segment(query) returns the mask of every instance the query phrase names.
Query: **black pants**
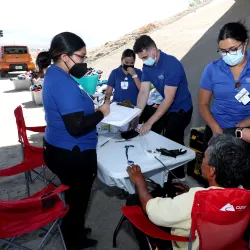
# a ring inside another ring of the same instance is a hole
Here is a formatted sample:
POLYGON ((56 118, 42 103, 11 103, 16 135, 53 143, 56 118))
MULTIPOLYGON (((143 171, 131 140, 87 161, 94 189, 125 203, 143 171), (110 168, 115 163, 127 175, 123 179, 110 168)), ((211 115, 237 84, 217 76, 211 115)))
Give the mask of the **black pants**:
POLYGON ((68 248, 77 247, 84 238, 85 237, 84 232, 85 215, 89 201, 92 185, 97 173, 97 161, 96 150, 88 150, 80 152, 80 148, 76 146, 72 151, 52 146, 44 141, 44 158, 47 165, 52 172, 58 176, 62 183, 70 187, 70 189, 65 192, 65 199, 70 208, 68 214, 64 218, 61 226, 63 234, 67 247, 68 248))
MULTIPOLYGON (((164 125, 164 132, 163 132, 165 137, 182 145, 184 145, 184 133, 186 128, 189 124, 191 120, 192 116, 193 109, 192 108, 188 111, 186 113, 183 109, 178 112, 171 112, 166 114, 164 118, 165 118, 164 125)), ((172 171, 178 178, 182 178, 186 176, 185 175, 184 166, 182 166, 177 168, 172 171)), ((169 178, 173 178, 173 177, 170 173, 169 178)))
MULTIPOLYGON (((170 112, 166 114, 155 123, 152 127, 152 131, 153 131, 159 134, 163 134, 165 137, 178 143, 182 145, 184 145, 184 133, 186 128, 189 124, 191 120, 193 111, 193 107, 189 111, 185 112, 184 110, 180 110, 179 112, 170 112)), ((157 109, 151 106, 147 105, 144 110, 141 117, 140 123, 145 122, 155 113, 157 109)), ((184 166, 182 166, 177 168, 172 171, 178 178, 182 178, 185 177, 184 166)), ((169 175, 169 178, 173 178, 172 175, 169 175)))
MULTIPOLYGON (((135 235, 140 247, 140 250, 150 250, 145 234, 135 227, 133 225, 133 228, 135 235)), ((171 241, 165 241, 157 239, 154 239, 150 238, 150 241, 154 242, 160 250, 172 250, 172 245, 171 241)), ((130 196, 129 196, 128 200, 127 198, 126 206, 133 206, 138 205, 136 206, 141 206, 141 203, 137 194, 135 194, 130 196)), ((161 197, 162 195, 162 189, 158 189, 156 190, 155 190, 150 194, 154 197, 161 197)), ((160 227, 163 230, 169 233, 170 233, 171 229, 172 228, 160 227)))

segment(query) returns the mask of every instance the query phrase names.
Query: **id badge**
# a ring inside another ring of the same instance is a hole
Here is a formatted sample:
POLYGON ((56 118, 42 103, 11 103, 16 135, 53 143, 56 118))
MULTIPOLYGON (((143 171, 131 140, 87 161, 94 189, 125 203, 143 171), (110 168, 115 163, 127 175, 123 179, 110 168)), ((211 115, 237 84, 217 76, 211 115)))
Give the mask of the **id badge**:
POLYGON ((239 102, 245 105, 249 103, 250 102, 249 93, 244 87, 235 97, 239 102))
POLYGON ((129 83, 126 81, 122 81, 121 84, 121 89, 125 90, 128 89, 129 83))

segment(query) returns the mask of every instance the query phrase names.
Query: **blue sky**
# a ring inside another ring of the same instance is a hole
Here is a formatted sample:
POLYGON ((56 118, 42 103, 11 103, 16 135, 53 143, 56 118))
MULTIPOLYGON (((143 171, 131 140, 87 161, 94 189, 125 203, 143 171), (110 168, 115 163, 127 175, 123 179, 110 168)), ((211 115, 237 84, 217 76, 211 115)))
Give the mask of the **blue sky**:
POLYGON ((96 47, 110 40, 116 39, 123 35, 144 25, 159 20, 164 19, 186 9, 188 0, 132 0, 120 1, 118 6, 118 0, 93 0, 89 1, 67 0, 26 0, 22 1, 19 0, 1 1, 0 25, 0 29, 4 31, 4 38, 0 40, 0 44, 26 44, 31 47, 48 47, 50 42, 54 35, 64 31, 70 31, 76 33, 82 37, 89 48, 96 47))

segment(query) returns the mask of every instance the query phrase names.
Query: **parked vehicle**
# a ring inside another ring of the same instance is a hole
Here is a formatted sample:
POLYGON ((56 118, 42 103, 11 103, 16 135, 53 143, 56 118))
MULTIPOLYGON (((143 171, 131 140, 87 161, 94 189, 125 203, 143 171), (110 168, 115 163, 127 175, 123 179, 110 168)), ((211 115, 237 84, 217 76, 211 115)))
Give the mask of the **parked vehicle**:
POLYGON ((35 63, 34 63, 28 48, 27 46, 5 45, 7 46, 1 46, 0 49, 0 77, 4 77, 6 73, 10 72, 19 71, 24 71, 35 70, 35 63))

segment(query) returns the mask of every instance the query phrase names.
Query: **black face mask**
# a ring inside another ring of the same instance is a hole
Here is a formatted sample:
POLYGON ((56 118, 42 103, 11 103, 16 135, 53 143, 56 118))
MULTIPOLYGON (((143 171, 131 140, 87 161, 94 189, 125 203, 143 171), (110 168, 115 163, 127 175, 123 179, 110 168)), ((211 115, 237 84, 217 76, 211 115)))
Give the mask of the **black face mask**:
MULTIPOLYGON (((75 63, 73 59, 69 57, 75 64, 73 65, 71 69, 69 69, 69 74, 70 74, 75 77, 79 79, 82 77, 88 72, 87 63, 75 63)), ((66 63, 65 61, 65 65, 68 67, 66 63)))
POLYGON ((129 67, 134 68, 134 65, 133 64, 129 65, 128 64, 124 64, 122 65, 123 69, 127 71, 127 70, 129 67))

